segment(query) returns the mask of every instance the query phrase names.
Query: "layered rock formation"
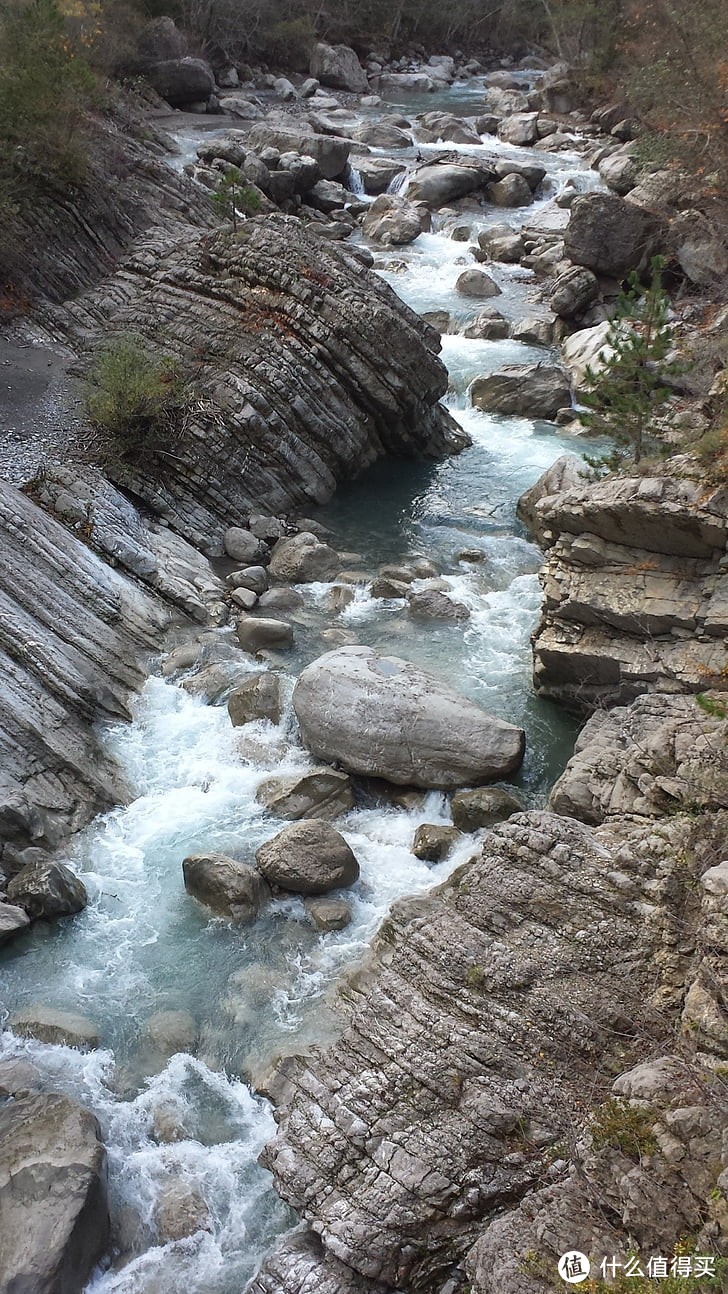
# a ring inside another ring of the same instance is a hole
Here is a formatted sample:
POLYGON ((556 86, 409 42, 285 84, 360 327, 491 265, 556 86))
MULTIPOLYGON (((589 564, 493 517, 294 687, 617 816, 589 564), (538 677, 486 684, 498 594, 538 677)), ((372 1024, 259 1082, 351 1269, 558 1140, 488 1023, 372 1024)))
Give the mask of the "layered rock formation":
POLYGON ((0 483, 0 603, 3 609, 0 639, 3 685, 0 691, 0 749, 3 755, 0 788, 0 866, 8 877, 38 858, 35 849, 53 849, 68 832, 78 828, 92 814, 124 798, 126 792, 116 770, 101 750, 92 726, 99 721, 127 717, 129 695, 144 683, 151 654, 160 647, 164 630, 182 610, 203 622, 219 608, 220 585, 204 559, 173 535, 145 530, 134 507, 96 473, 57 468, 35 484, 44 508, 8 484, 0 483), (76 526, 75 534, 45 509, 53 509, 76 526))
MULTIPOLYGON (((721 1143, 728 1118, 716 1067, 728 1053, 728 1017, 720 988, 728 883, 720 849, 728 815, 715 806, 700 819, 678 810, 659 818, 649 787, 664 793, 663 702, 650 697, 615 718, 609 736, 594 718, 553 799, 600 826, 544 811, 518 814, 486 835, 480 854, 429 895, 396 903, 364 965, 344 982, 338 1004, 344 1019, 341 1037, 329 1050, 283 1061, 269 1084, 281 1128, 263 1155, 284 1198, 298 1210, 311 1229, 283 1239, 250 1287, 257 1294, 275 1289, 297 1294, 315 1285, 338 1291, 460 1288, 466 1278, 477 1294, 521 1294, 554 1286, 557 1256, 570 1247, 623 1261, 635 1241, 643 1251, 671 1254, 681 1234, 694 1235, 699 1253, 728 1248, 728 1219, 717 1205, 727 1168, 721 1143), (614 799, 616 764, 621 768, 622 792, 614 799), (592 781, 586 803, 583 788, 587 763, 592 781)), ((699 767, 678 769, 687 786, 722 756, 723 795, 728 778, 720 720, 705 717, 691 697, 669 698, 669 720, 702 756, 699 767)))
POLYGON ((107 285, 70 309, 75 337, 82 342, 97 338, 100 321, 118 333, 131 331, 179 358, 196 373, 198 400, 186 435, 166 462, 164 474, 153 477, 130 464, 117 470, 118 479, 184 536, 207 552, 220 552, 221 529, 253 511, 286 512, 326 501, 339 481, 356 475, 382 454, 440 456, 465 444, 465 438, 438 401, 447 388, 447 374, 437 355, 439 336, 400 302, 388 285, 365 269, 353 250, 327 244, 295 219, 275 216, 247 221, 236 235, 221 233, 188 244, 142 246, 107 285))
POLYGON ((728 531, 725 489, 707 487, 685 475, 605 479, 597 482, 567 480, 564 489, 560 469, 552 469, 520 505, 547 550, 542 579, 545 597, 541 622, 534 636, 534 677, 539 693, 581 709, 627 701, 650 688, 663 692, 700 691, 719 684, 725 675, 728 626, 728 531))

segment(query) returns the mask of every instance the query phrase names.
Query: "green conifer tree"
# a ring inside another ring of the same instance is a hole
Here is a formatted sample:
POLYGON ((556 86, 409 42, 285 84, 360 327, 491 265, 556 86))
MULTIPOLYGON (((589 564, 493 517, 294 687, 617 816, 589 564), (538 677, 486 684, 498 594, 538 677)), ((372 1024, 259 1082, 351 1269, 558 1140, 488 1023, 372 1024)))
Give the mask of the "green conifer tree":
POLYGON ((615 442, 615 450, 599 459, 586 459, 592 466, 615 470, 627 459, 639 464, 643 456, 645 442, 671 395, 671 389, 664 383, 667 377, 680 371, 680 365, 668 358, 673 345, 672 331, 669 323, 669 297, 662 285, 663 257, 653 257, 649 287, 645 289, 635 271, 629 277, 627 286, 618 299, 615 315, 605 341, 612 352, 597 375, 587 370, 590 388, 580 393, 580 421, 589 430, 608 437, 615 442))

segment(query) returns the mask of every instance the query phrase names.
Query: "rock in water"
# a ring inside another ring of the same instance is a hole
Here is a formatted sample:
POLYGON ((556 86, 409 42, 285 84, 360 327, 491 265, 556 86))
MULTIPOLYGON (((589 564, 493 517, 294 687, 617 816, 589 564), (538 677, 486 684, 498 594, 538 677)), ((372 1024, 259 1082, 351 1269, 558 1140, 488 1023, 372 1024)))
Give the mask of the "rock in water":
POLYGON ((475 380, 470 390, 472 404, 486 411, 505 415, 530 417, 536 419, 553 419, 560 408, 568 408, 572 402, 569 381, 565 371, 556 366, 543 366, 539 364, 526 366, 507 365, 475 380))
POLYGON ((15 1099, 0 1110, 0 1290, 20 1294, 81 1294, 94 1267, 107 1249, 109 1237, 106 1155, 97 1121, 91 1113, 64 1095, 40 1094, 15 1099))
POLYGON ((274 549, 269 568, 270 577, 281 582, 294 584, 330 580, 341 567, 341 559, 335 550, 322 542, 312 533, 303 531, 294 536, 279 540, 274 549))
POLYGON ((60 1010, 38 1003, 25 1007, 11 1016, 9 1022, 11 1029, 19 1036, 33 1039, 48 1044, 72 1047, 84 1050, 98 1047, 100 1040, 98 1029, 89 1018, 79 1013, 60 1010))
POLYGON ((227 707, 233 726, 237 727, 253 721, 266 720, 276 725, 280 722, 282 703, 280 681, 277 675, 270 671, 260 671, 249 675, 235 688, 228 699, 227 707))
POLYGON ((28 927, 30 923, 27 913, 21 908, 12 904, 0 902, 0 945, 4 944, 28 927))
POLYGON ((400 658, 383 655, 367 647, 346 647, 325 654, 303 670, 294 689, 293 704, 305 744, 317 757, 340 765, 349 772, 378 777, 397 784, 446 789, 478 785, 516 770, 522 762, 525 740, 523 731, 492 716, 419 667, 400 658))
POLYGON ((268 888, 259 873, 251 866, 220 854, 210 853, 186 857, 182 863, 185 889, 193 897, 216 913, 231 918, 238 923, 245 924, 252 922, 269 896, 268 888))
POLYGON ((76 914, 85 908, 87 901, 87 892, 83 883, 66 865, 53 861, 30 864, 23 868, 9 883, 7 891, 10 902, 22 906, 30 917, 51 919, 76 914))
POLYGON ((359 877, 359 865, 344 837, 329 824, 317 819, 303 819, 285 828, 257 850, 256 857, 259 869, 271 885, 303 895, 320 895, 335 889, 352 885, 359 877))
POLYGON ((302 774, 269 777, 262 781, 256 793, 256 799, 274 814, 291 820, 317 818, 332 819, 350 810, 354 803, 350 779, 347 775, 331 768, 322 767, 308 770, 302 774))
POLYGON ((88 336, 88 312, 145 338, 151 347, 158 343, 158 320, 165 316, 165 352, 192 366, 199 366, 199 352, 213 330, 221 345, 196 382, 200 397, 187 432, 166 465, 163 482, 129 464, 120 470, 125 484, 206 553, 217 536, 255 511, 281 515, 327 501, 339 481, 353 477, 384 454, 442 456, 468 443, 445 409, 436 403, 447 390, 447 372, 437 356, 439 337, 348 249, 324 242, 295 218, 275 215, 246 221, 234 236, 224 231, 162 248, 151 268, 147 253, 128 260, 114 278, 119 290, 110 294, 108 285, 84 299, 84 327, 88 336))

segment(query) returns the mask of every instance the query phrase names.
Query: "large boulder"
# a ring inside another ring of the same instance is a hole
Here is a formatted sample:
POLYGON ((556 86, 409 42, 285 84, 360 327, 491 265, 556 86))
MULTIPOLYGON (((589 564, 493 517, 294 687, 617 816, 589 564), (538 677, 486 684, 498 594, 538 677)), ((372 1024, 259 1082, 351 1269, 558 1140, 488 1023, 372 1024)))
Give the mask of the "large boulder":
POLYGON ((260 671, 248 675, 230 694, 227 705, 232 724, 236 727, 259 720, 266 720, 276 725, 280 722, 282 703, 280 681, 277 675, 270 671, 260 671))
POLYGON ((532 146, 538 142, 539 136, 537 111, 528 113, 515 113, 503 120, 499 125, 498 134, 503 141, 517 146, 532 146))
POLYGON ((398 176, 403 175, 406 169, 404 164, 393 159, 375 156, 362 156, 356 158, 354 165, 366 194, 375 195, 386 193, 392 183, 398 176))
POLYGON ((323 43, 317 43, 314 47, 310 62, 310 74, 323 85, 353 93, 366 94, 369 88, 367 77, 354 50, 344 45, 333 46, 323 43))
POLYGON ((241 647, 248 652, 255 654, 262 650, 286 650, 292 647, 294 638, 293 628, 289 623, 275 619, 246 615, 238 620, 236 627, 236 636, 241 647))
POLYGON ((279 541, 274 548, 268 572, 272 578, 281 582, 295 584, 330 580, 341 567, 341 560, 339 555, 334 549, 323 543, 313 534, 304 530, 296 535, 279 541))
POLYGON ((323 655, 303 670, 295 686, 293 703, 305 744, 318 758, 337 763, 349 772, 379 777, 396 784, 445 789, 485 783, 518 768, 524 755, 524 732, 492 716, 436 678, 410 662, 359 646, 341 648, 323 655))
POLYGON ((0 1108, 0 1287, 4 1294, 82 1294, 93 1269, 109 1246, 106 1154, 95 1117, 69 1097, 54 1093, 21 1096, 0 1108))
POLYGON ((410 179, 406 191, 407 197, 411 202, 421 201, 432 209, 437 209, 459 198, 484 188, 488 183, 495 179, 495 172, 487 166, 471 165, 456 163, 436 163, 420 167, 410 179))
POLYGON ((326 179, 333 179, 341 175, 347 166, 351 145, 348 139, 326 134, 316 133, 310 125, 301 121, 281 123, 265 121, 254 126, 247 140, 252 148, 258 152, 268 147, 274 147, 282 154, 294 152, 310 157, 317 163, 322 177, 326 179))
POLYGON ((386 122, 369 122, 357 128, 355 137, 358 141, 371 147, 390 150, 410 147, 413 141, 411 135, 399 127, 386 122))
POLYGON ((478 269, 473 268, 463 271, 458 277, 455 286, 457 292, 468 297, 482 300, 501 295, 501 290, 488 273, 478 269))
POLYGON ((155 91, 173 107, 182 108, 192 103, 200 103, 208 100, 215 88, 212 70, 204 60, 186 57, 174 59, 166 59, 149 65, 145 68, 144 75, 155 91))
POLYGON ((186 38, 176 25, 173 19, 167 16, 162 16, 147 23, 136 37, 136 52, 141 60, 147 63, 158 63, 162 61, 178 60, 184 58, 188 52, 188 43, 186 38))
POLYGON ((422 231, 422 219, 419 209, 399 195, 383 194, 377 197, 366 213, 362 224, 363 234, 385 245, 401 245, 413 242, 422 231))
POLYGON ((470 391, 472 404, 485 411, 513 416, 523 416, 535 419, 553 419, 558 411, 571 405, 570 383, 564 370, 557 366, 536 364, 527 366, 504 366, 474 381, 470 391))
POLYGON ((354 800, 350 779, 345 773, 326 767, 307 769, 303 774, 275 776, 264 779, 256 791, 256 799, 272 813, 283 818, 293 820, 318 818, 332 819, 353 808, 354 800))
POLYGON ((662 225, 658 216, 614 194, 592 193, 578 196, 571 205, 569 222, 564 236, 565 254, 575 265, 585 266, 598 274, 621 279, 630 271, 647 265, 655 249, 662 225))
POLYGON ((343 836, 328 823, 317 819, 303 819, 289 825, 258 849, 256 856, 258 867, 265 878, 272 886, 303 895, 317 895, 354 884, 359 875, 359 866, 355 856, 343 836))
POLYGON ((488 200, 494 204, 506 208, 512 208, 524 206, 531 204, 533 200, 533 192, 527 181, 523 175, 511 172, 496 182, 489 184, 487 191, 488 200))
POLYGON ((187 893, 218 915, 225 916, 240 924, 247 924, 253 921, 269 896, 266 884, 254 867, 221 854, 210 853, 190 856, 183 860, 183 878, 187 893))
POLYGON ((83 910, 87 902, 87 893, 83 882, 64 864, 53 861, 33 863, 23 868, 10 882, 7 888, 9 902, 24 908, 31 918, 52 919, 75 914, 83 910))
POLYGON ((611 343, 612 323, 606 320, 590 328, 577 330, 562 342, 562 360, 569 372, 573 386, 577 389, 589 383, 589 378, 598 376, 615 352, 611 343))

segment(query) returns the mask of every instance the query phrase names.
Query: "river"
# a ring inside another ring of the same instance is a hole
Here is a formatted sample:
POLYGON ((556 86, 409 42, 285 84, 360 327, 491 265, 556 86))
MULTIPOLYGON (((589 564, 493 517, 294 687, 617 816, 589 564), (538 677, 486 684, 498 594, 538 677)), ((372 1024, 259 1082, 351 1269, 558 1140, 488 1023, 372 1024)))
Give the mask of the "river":
MULTIPOLYGON (((110 728, 103 735, 134 787, 134 801, 100 818, 76 840, 68 860, 83 876, 91 901, 81 916, 51 928, 38 924, 1 956, 2 998, 8 1013, 36 1000, 89 1015, 100 1028, 103 1049, 88 1054, 23 1041, 4 1031, 2 1053, 33 1059, 49 1089, 68 1092, 96 1111, 109 1152, 112 1217, 124 1262, 94 1275, 87 1294, 239 1294, 267 1247, 292 1220, 256 1157, 275 1127, 269 1106, 244 1080, 264 1076, 273 1056, 328 1038, 334 1026, 326 997, 338 974, 361 956, 393 900, 426 890, 473 853, 473 838, 464 838, 447 861, 435 867, 417 860, 409 850, 417 824, 449 821, 445 799, 433 792, 418 809, 363 805, 338 823, 361 863, 361 878, 351 894, 354 922, 339 933, 317 934, 297 899, 278 900, 252 928, 238 929, 208 917, 183 891, 181 861, 187 854, 211 849, 245 856, 279 828, 254 799, 263 776, 304 768, 310 761, 297 742, 289 705, 280 725, 232 730, 225 706, 209 706, 174 682, 154 675, 136 702, 132 724, 110 728), (160 1010, 185 1010, 195 1018, 198 1042, 152 1074, 140 1039, 147 1017, 160 1010), (206 1228, 183 1240, 159 1245, 155 1217, 160 1193, 181 1180, 205 1203, 206 1228)), ((402 654, 435 671, 493 712, 527 729, 528 754, 515 786, 525 806, 540 805, 574 745, 573 722, 531 692, 529 636, 539 613, 538 554, 515 518, 516 499, 573 440, 551 424, 492 417, 468 407, 468 386, 475 377, 503 364, 549 359, 551 352, 510 341, 487 342, 446 334, 442 354, 450 375, 449 408, 473 438, 472 448, 442 463, 380 463, 318 513, 340 551, 359 553, 364 570, 420 555, 433 561, 471 615, 466 622, 414 622, 402 602, 373 599, 365 585, 337 616, 326 606, 327 585, 304 586, 304 607, 296 613, 296 650, 287 660, 289 700, 296 671, 327 647, 320 631, 334 626, 357 641, 402 654)), ((478 311, 454 292, 455 278, 472 259, 435 216, 434 230, 408 247, 377 252, 378 270, 416 311, 447 309, 460 322, 478 311)), ((543 194, 532 207, 463 216, 475 234, 489 222, 532 223, 567 180, 585 190, 596 183, 579 152, 552 154, 507 147, 487 137, 484 149, 548 167, 543 194)), ((497 265, 491 270, 503 293, 494 304, 511 319, 535 313, 536 279, 518 266, 497 265)), ((399 109, 477 112, 482 104, 483 85, 474 83, 399 109)), ((232 644, 231 629, 213 631, 232 644)))

